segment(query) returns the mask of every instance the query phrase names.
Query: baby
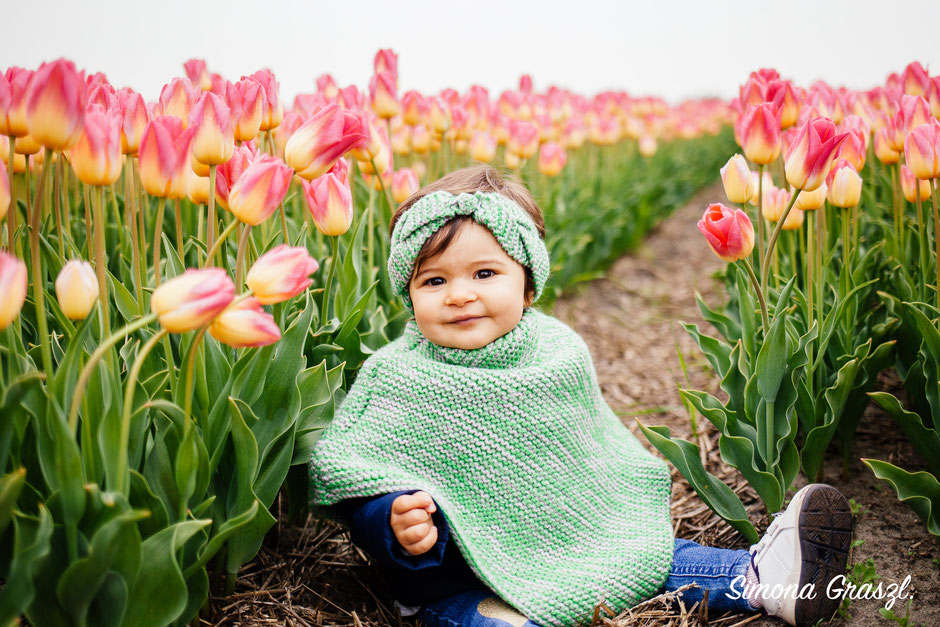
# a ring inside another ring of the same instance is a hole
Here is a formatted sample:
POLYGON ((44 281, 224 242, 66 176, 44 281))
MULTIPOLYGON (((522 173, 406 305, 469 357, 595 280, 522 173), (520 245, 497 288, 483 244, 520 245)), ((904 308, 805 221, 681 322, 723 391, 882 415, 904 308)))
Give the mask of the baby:
POLYGON ((413 314, 401 336, 369 357, 311 456, 311 504, 315 512, 349 525, 352 540, 372 556, 388 583, 402 615, 416 615, 426 625, 571 625, 588 623, 600 602, 617 613, 662 591, 697 583, 682 595, 687 606, 702 599, 706 589, 712 611, 765 611, 798 626, 829 618, 839 601, 824 594, 829 579, 844 572, 853 525, 846 498, 829 486, 814 483, 800 490, 750 551, 711 548, 673 537, 670 516, 670 475, 666 463, 649 453, 619 420, 602 398, 588 347, 569 326, 533 308, 550 276, 542 215, 527 188, 484 165, 452 173, 416 192, 392 216, 388 274, 394 290, 413 314))

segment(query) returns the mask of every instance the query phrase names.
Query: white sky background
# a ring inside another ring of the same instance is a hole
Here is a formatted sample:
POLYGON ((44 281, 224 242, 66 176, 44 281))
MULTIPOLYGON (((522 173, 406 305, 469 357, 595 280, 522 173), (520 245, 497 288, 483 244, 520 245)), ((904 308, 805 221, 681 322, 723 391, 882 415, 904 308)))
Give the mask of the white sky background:
POLYGON ((606 0, 529 1, 481 0, 448 3, 443 0, 331 1, 270 0, 261 3, 244 0, 4 0, 3 27, 0 31, 0 71, 13 64, 34 69, 43 61, 65 56, 90 72, 103 71, 116 87, 131 86, 153 101, 172 76, 185 76, 182 64, 191 57, 206 58, 210 69, 233 81, 264 66, 272 69, 280 82, 282 99, 288 107, 297 93, 315 92, 315 76, 330 71, 341 86, 353 83, 365 89, 372 72, 372 60, 378 48, 392 48, 398 53, 400 90, 416 89, 428 95, 448 86, 462 91, 476 82, 488 88, 493 98, 503 89, 515 87, 522 73, 532 74, 537 91, 554 84, 588 95, 607 89, 623 89, 634 95, 657 95, 674 102, 683 98, 713 95, 732 98, 751 70, 771 66, 804 87, 817 79, 858 89, 880 85, 890 71, 901 71, 908 62, 918 59, 933 74, 940 73, 940 1, 910 0, 890 4, 871 0, 787 0, 772 3, 759 0, 648 0, 637 2, 606 0))

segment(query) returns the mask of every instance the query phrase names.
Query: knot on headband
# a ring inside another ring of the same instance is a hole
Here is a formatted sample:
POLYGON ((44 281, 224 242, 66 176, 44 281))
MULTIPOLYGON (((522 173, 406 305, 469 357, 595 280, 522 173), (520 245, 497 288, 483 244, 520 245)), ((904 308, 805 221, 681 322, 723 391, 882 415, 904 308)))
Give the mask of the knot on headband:
POLYGON ((463 193, 456 195, 446 191, 436 191, 426 195, 413 204, 398 220, 392 233, 387 270, 393 289, 403 300, 409 310, 413 310, 408 285, 416 257, 427 240, 449 220, 457 216, 466 215, 489 230, 510 257, 531 270, 535 286, 534 300, 539 299, 550 272, 549 254, 537 228, 527 212, 514 201, 502 194, 491 192, 463 193))

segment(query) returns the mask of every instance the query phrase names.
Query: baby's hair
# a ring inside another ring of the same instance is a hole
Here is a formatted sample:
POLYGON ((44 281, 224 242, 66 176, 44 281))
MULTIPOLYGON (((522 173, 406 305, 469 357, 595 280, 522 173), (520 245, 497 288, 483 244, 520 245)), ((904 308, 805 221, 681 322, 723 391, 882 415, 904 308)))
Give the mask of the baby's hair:
MULTIPOLYGON (((477 164, 457 170, 421 188, 400 205, 391 220, 389 230, 390 237, 398 219, 416 202, 429 193, 442 190, 453 194, 483 192, 493 192, 498 193, 514 201, 527 212, 538 230, 540 236, 544 239, 545 231, 543 214, 532 195, 522 182, 511 175, 503 175, 493 167, 485 164, 477 164)), ((469 216, 464 215, 451 218, 424 243, 416 258, 409 282, 423 262, 446 249, 465 223, 474 220, 469 216)), ((531 270, 525 266, 526 280, 525 284, 526 304, 530 304, 535 292, 535 285, 531 270)))

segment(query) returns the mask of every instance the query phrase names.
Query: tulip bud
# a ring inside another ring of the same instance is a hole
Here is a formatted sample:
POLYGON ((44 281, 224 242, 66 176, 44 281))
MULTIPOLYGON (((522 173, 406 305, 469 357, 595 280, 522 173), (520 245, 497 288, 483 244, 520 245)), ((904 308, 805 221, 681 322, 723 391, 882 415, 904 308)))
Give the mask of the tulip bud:
POLYGON ((801 210, 793 207, 787 216, 786 220, 781 228, 786 231, 795 231, 801 229, 805 220, 805 213, 801 210))
POLYGON ((318 262, 309 256, 306 249, 302 247, 290 247, 284 243, 273 248, 259 258, 250 268, 246 278, 246 284, 253 292, 258 301, 263 304, 273 304, 285 301, 296 296, 312 284, 312 279, 307 277, 319 268, 318 262))
POLYGON ((316 78, 317 91, 325 96, 328 100, 333 101, 338 97, 339 90, 335 80, 329 73, 325 73, 316 78))
POLYGON ((702 218, 697 224, 698 228, 702 232, 715 254, 722 260, 730 263, 750 256, 754 245, 754 232, 752 224, 748 215, 739 209, 733 210, 719 203, 715 203, 708 206, 702 218))
POLYGON ((229 102, 231 113, 235 127, 235 140, 240 141, 246 141, 254 139, 258 134, 262 122, 264 98, 263 88, 258 82, 251 80, 242 80, 234 85, 229 102))
MULTIPOLYGON (((14 145, 15 153, 19 155, 38 155, 43 148, 42 144, 38 143, 31 135, 20 136, 15 138, 14 145)), ((36 161, 35 159, 31 161, 34 165, 36 161)))
POLYGON ((196 129, 193 139, 192 150, 193 157, 201 163, 209 165, 215 165, 226 162, 231 157, 234 150, 234 133, 230 109, 220 97, 212 92, 204 92, 195 103, 190 114, 190 125, 196 129))
POLYGON ((892 148, 888 138, 889 129, 885 127, 881 127, 875 132, 874 139, 874 151, 876 156, 881 163, 888 165, 898 163, 900 159, 900 153, 896 151, 892 148))
POLYGON ((780 117, 781 129, 786 129, 791 127, 797 122, 800 109, 800 104, 790 81, 774 80, 768 83, 766 90, 766 99, 776 105, 780 113, 780 117))
POLYGON ((142 96, 130 89, 126 88, 118 91, 117 96, 122 115, 121 138, 121 147, 124 154, 137 154, 141 138, 146 127, 150 120, 150 116, 142 96))
POLYGON ((904 151, 906 164, 918 179, 925 180, 940 177, 940 122, 934 119, 929 123, 918 126, 912 130, 905 140, 904 151))
POLYGON ((773 103, 762 103, 750 107, 739 122, 739 132, 745 157, 754 163, 766 165, 772 163, 780 153, 781 147, 780 131, 781 125, 779 111, 773 103))
POLYGON ((554 177, 561 173, 566 164, 567 158, 567 153, 560 145, 554 142, 549 142, 542 145, 539 154, 539 170, 544 176, 554 177))
POLYGON ((845 160, 839 160, 834 165, 827 179, 828 192, 826 196, 832 205, 842 208, 849 208, 857 206, 860 201, 862 183, 862 179, 851 163, 845 160))
POLYGON ((95 272, 90 263, 77 259, 73 259, 64 266, 55 281, 56 296, 62 312, 71 320, 82 320, 86 318, 94 306, 99 296, 99 285, 95 272))
POLYGON ((474 133, 468 147, 471 158, 476 161, 487 163, 491 161, 495 156, 498 147, 497 140, 493 137, 485 129, 474 133))
POLYGON ((26 120, 29 133, 37 142, 53 150, 62 150, 70 147, 77 141, 81 131, 85 104, 85 86, 73 63, 64 59, 60 59, 50 63, 43 63, 30 80, 26 100, 26 120))
POLYGON ((352 195, 348 182, 344 182, 333 173, 328 173, 310 182, 302 181, 306 200, 316 226, 324 235, 335 236, 341 235, 349 229, 353 218, 352 195))
POLYGON ((216 178, 216 200, 223 209, 229 210, 228 200, 231 188, 251 162, 259 156, 250 143, 235 147, 232 158, 217 167, 216 178))
POLYGON ((205 60, 192 58, 183 64, 188 78, 194 86, 198 86, 202 90, 207 91, 212 88, 212 80, 209 74, 206 62, 205 60))
POLYGON ((431 137, 430 133, 425 125, 422 123, 413 127, 411 140, 412 146, 412 150, 419 155, 424 155, 429 153, 431 149, 431 137))
POLYGON ((427 113, 428 107, 427 103, 423 96, 417 91, 412 90, 405 93, 402 97, 401 103, 403 111, 403 119, 405 123, 414 126, 422 124, 427 113))
POLYGON ((268 70, 260 70, 248 77, 260 83, 264 91, 264 96, 262 120, 260 131, 265 131, 273 129, 280 125, 284 116, 284 111, 279 99, 279 85, 273 73, 268 70))
POLYGON ((162 88, 155 111, 156 116, 175 116, 181 120, 184 128, 188 126, 191 110, 196 97, 196 93, 191 82, 184 78, 174 78, 162 88))
MULTIPOLYGON (((5 135, 0 135, 0 159, 8 168, 11 167, 9 163, 9 138, 5 135)), ((18 174, 26 171, 26 164, 24 155, 17 153, 14 156, 13 171, 18 174)))
POLYGON ((387 72, 378 72, 372 78, 369 85, 370 99, 371 106, 376 115, 384 119, 388 119, 393 117, 399 113, 401 109, 397 94, 397 88, 395 82, 395 78, 387 72))
MULTIPOLYGON (((768 221, 774 223, 778 222, 790 200, 791 195, 787 190, 770 186, 765 186, 763 192, 763 200, 761 209, 763 218, 768 221)), ((790 214, 796 212, 792 208, 790 214)))
POLYGON ((254 226, 260 224, 274 212, 287 194, 293 173, 290 169, 277 158, 265 155, 250 164, 238 178, 232 187, 228 199, 229 210, 241 221, 254 226))
POLYGON ((13 66, 7 69, 5 73, 0 79, 0 91, 6 95, 0 96, 0 134, 12 137, 21 137, 28 134, 26 115, 26 97, 29 84, 34 72, 13 66))
POLYGON ((68 152, 68 158, 79 180, 88 185, 112 185, 120 176, 123 164, 121 146, 121 134, 122 116, 119 109, 104 110, 96 106, 86 111, 83 128, 76 143, 68 152))
POLYGON ((374 61, 374 71, 376 74, 381 73, 388 73, 393 79, 397 86, 398 74, 398 56, 392 49, 380 49, 376 54, 374 61))
POLYGON ((398 203, 402 203, 418 190, 420 186, 416 173, 411 168, 404 168, 393 173, 391 189, 394 200, 398 203))
POLYGON ((427 118, 430 129, 437 135, 441 135, 447 131, 450 127, 451 123, 450 108, 439 98, 431 98, 429 102, 429 106, 427 118))
POLYGON ((721 178, 726 196, 730 202, 740 204, 746 203, 756 196, 757 191, 752 184, 751 173, 743 156, 736 153, 720 170, 721 178))
POLYGON ((803 211, 813 211, 823 207, 827 196, 827 186, 824 181, 820 186, 812 191, 804 191, 797 196, 794 206, 803 211))
POLYGON ((250 297, 226 308, 222 313, 213 320, 209 328, 210 335, 219 341, 234 348, 257 347, 269 345, 279 340, 281 336, 280 331, 271 314, 265 312, 256 298, 250 297))
POLYGON ((285 147, 285 161, 299 175, 308 181, 317 178, 326 172, 351 148, 367 139, 356 115, 342 110, 335 104, 331 104, 321 109, 295 131, 289 138, 285 147))
POLYGON ((189 168, 186 177, 186 195, 192 203, 199 205, 204 205, 208 204, 210 182, 208 177, 203 177, 199 176, 189 168))
POLYGON ((522 160, 526 159, 534 155, 538 148, 539 142, 539 135, 538 128, 533 124, 529 122, 515 120, 510 124, 510 135, 507 147, 508 152, 515 154, 522 160))
POLYGON ((165 116, 160 116, 153 119, 146 127, 141 139, 139 153, 140 182, 145 191, 152 196, 172 198, 183 198, 186 192, 187 172, 190 161, 190 149, 195 128, 184 129, 180 118, 165 116))
POLYGON ((27 270, 25 265, 18 257, 0 251, 0 293, 3 297, 0 301, 0 331, 6 328, 18 315, 25 301, 27 289, 27 270))
POLYGON ((151 300, 151 310, 156 313, 161 324, 171 333, 181 333, 194 330, 210 322, 230 304, 234 297, 235 289, 234 284, 225 271, 219 268, 209 268, 200 270, 190 269, 178 276, 164 283, 154 291, 151 300))
POLYGON ((908 166, 902 164, 900 174, 901 186, 904 197, 909 202, 913 203, 917 201, 917 195, 919 192, 920 201, 926 201, 930 199, 931 193, 931 185, 929 180, 918 179, 908 166))
POLYGON ((847 138, 848 134, 837 134, 833 121, 823 117, 816 117, 799 127, 795 138, 788 148, 785 164, 786 179, 793 187, 806 191, 813 191, 824 182, 835 154, 847 138))

